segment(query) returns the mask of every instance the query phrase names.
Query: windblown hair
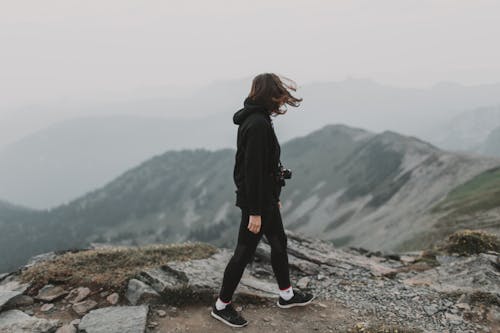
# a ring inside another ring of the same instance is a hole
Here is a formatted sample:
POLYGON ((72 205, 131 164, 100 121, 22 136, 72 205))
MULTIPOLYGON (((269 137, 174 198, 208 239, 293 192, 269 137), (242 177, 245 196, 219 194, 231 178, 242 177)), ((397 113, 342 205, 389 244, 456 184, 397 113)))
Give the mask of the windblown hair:
POLYGON ((298 98, 292 95, 289 91, 296 91, 297 87, 296 83, 294 81, 283 76, 279 76, 273 73, 263 73, 256 76, 253 80, 251 90, 248 97, 255 102, 263 105, 274 115, 283 114, 287 112, 287 105, 295 107, 299 106, 303 98, 298 98), (285 109, 281 108, 285 105, 285 109))

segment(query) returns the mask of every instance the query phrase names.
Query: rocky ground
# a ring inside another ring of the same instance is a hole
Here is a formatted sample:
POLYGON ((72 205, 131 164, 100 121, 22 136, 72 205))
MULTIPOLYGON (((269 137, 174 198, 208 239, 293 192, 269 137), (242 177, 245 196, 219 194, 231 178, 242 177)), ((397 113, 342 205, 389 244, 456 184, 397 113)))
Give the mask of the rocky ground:
MULTIPOLYGON (((484 332, 500 332, 500 266, 498 248, 470 247, 464 253, 450 246, 442 251, 437 250, 395 254, 371 252, 357 248, 339 249, 326 242, 303 238, 288 232, 289 258, 294 287, 312 292, 318 297, 311 305, 301 308, 281 309, 276 306, 277 288, 269 261, 270 248, 264 241, 259 245, 255 258, 246 271, 233 301, 237 307, 249 321, 247 332, 484 332)), ((229 332, 235 331, 209 316, 210 307, 219 289, 223 270, 231 255, 231 250, 191 244, 162 252, 101 248, 62 253, 49 253, 35 257, 25 266, 14 272, 0 275, 0 333, 37 332, 88 332, 229 332), (58 275, 58 269, 66 273, 58 275)))

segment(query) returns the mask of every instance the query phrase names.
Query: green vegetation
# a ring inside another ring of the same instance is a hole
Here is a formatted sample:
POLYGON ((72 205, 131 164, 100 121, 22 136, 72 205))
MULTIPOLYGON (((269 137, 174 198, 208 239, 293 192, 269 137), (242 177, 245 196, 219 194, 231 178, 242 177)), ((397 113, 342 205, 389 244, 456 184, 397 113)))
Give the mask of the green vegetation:
POLYGON ((441 246, 441 249, 448 253, 457 253, 463 255, 467 255, 481 253, 489 251, 500 251, 500 239, 495 235, 479 230, 460 230, 448 236, 444 245, 441 246))
POLYGON ((76 287, 87 286, 94 290, 100 287, 123 291, 126 286, 128 280, 144 269, 149 267, 160 266, 170 261, 181 261, 205 258, 215 253, 216 248, 210 245, 202 243, 185 243, 183 244, 172 244, 168 245, 160 244, 126 248, 119 247, 87 250, 72 252, 68 251, 50 260, 42 262, 23 270, 20 277, 23 282, 31 281, 34 286, 42 286, 52 281, 63 281, 68 285, 76 287))
POLYGON ((433 210, 434 212, 450 210, 453 215, 458 215, 471 214, 480 211, 488 210, 496 207, 500 207, 500 167, 498 167, 484 172, 456 188, 448 194, 444 201, 435 206, 433 210))

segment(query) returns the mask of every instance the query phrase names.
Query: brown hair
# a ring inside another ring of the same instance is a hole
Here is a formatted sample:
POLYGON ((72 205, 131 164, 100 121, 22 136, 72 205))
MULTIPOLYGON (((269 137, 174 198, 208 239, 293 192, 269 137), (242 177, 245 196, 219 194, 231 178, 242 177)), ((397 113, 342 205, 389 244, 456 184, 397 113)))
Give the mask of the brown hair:
POLYGON ((263 73, 256 76, 253 80, 251 90, 248 97, 255 102, 263 105, 273 114, 277 115, 287 113, 286 105, 294 106, 295 107, 299 106, 302 99, 293 96, 290 91, 296 91, 297 87, 295 82, 288 78, 271 73, 263 73), (283 111, 280 107, 285 105, 285 109, 283 111))

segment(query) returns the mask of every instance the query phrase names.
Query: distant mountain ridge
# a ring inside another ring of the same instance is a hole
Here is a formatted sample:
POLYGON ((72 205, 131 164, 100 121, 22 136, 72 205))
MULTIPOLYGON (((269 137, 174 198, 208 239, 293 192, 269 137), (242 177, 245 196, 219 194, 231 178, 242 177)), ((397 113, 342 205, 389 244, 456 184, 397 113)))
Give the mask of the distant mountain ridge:
POLYGON ((498 126, 490 132, 486 138, 482 143, 479 149, 480 152, 486 155, 495 156, 499 156, 500 158, 500 126, 498 126))
MULTIPOLYGON (((61 104, 31 107, 4 117, 0 125, 0 197, 35 208, 50 208, 72 200, 112 179, 146 159, 167 150, 204 148, 215 149, 234 147, 236 129, 231 119, 233 113, 242 106, 243 99, 250 89, 251 77, 241 79, 215 82, 182 97, 176 94, 155 98, 143 98, 128 96, 119 101, 83 102, 68 101, 61 104), (9 132, 17 139, 6 140, 1 137, 9 132), (44 127, 48 119, 60 121, 44 127), (20 137, 20 133, 30 133, 20 137)), ((299 86, 297 94, 304 99, 299 108, 291 108, 285 117, 276 118, 278 136, 284 141, 307 134, 331 123, 343 123, 377 132, 387 130, 417 136, 445 149, 456 149, 442 144, 442 133, 455 133, 455 126, 448 121, 463 111, 490 105, 500 105, 500 84, 468 86, 450 83, 441 83, 428 88, 401 88, 379 83, 373 80, 348 78, 340 81, 315 82, 299 86), (440 125, 437 139, 431 130, 436 124, 440 125)), ((469 130, 463 135, 472 135, 469 130)))
POLYGON ((433 130, 433 134, 429 135, 428 139, 439 147, 447 150, 473 152, 494 156, 500 156, 500 153, 494 147, 494 140, 498 140, 500 129, 500 104, 491 106, 476 108, 465 111, 445 121, 438 123, 433 130))
MULTIPOLYGON (((293 171, 293 178, 288 181, 282 192, 284 222, 287 228, 306 235, 332 241, 337 245, 353 245, 379 249, 420 248, 427 245, 423 237, 444 213, 437 214, 431 210, 456 187, 479 174, 500 164, 498 159, 445 152, 422 140, 388 131, 375 133, 342 125, 329 125, 308 135, 282 143, 282 162, 293 171)), ((10 269, 36 253, 87 245, 91 242, 107 242, 117 244, 143 244, 153 242, 177 242, 191 239, 207 241, 219 246, 230 246, 234 243, 239 221, 239 211, 234 205, 234 186, 232 175, 235 151, 231 148, 214 151, 196 149, 171 151, 150 158, 99 188, 56 208, 31 214, 16 223, 0 223, 0 252, 10 254, 0 258, 0 270, 10 269)), ((500 230, 498 221, 491 226, 492 231, 500 230)), ((464 224, 473 227, 475 221, 470 219, 464 224)))

